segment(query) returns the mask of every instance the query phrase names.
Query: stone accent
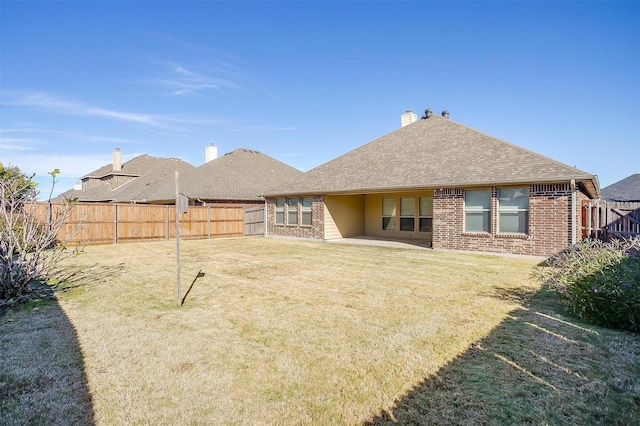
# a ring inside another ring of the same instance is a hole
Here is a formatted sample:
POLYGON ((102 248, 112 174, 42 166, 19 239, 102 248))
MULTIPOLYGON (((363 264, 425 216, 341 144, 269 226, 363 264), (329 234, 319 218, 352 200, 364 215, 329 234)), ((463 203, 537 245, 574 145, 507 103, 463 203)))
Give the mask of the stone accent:
MULTIPOLYGON (((311 226, 307 225, 300 225, 300 219, 297 225, 275 224, 275 202, 276 198, 266 198, 267 208, 267 235, 271 236, 294 237, 299 238, 324 239, 324 195, 314 195, 312 203, 312 213, 311 226)), ((285 201, 284 211, 285 219, 287 216, 287 204, 285 201)))

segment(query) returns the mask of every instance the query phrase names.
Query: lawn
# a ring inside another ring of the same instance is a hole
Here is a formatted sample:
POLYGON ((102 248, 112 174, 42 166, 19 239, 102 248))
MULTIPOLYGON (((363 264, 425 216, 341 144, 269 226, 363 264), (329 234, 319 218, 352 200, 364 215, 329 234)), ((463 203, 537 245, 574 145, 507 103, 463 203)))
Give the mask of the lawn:
POLYGON ((143 243, 89 247, 78 257, 64 261, 57 274, 66 281, 56 287, 57 302, 36 302, 0 317, 0 384, 1 424, 100 424, 378 424, 481 424, 628 424, 640 418, 640 336, 588 326, 564 314, 558 302, 529 278, 539 259, 345 245, 279 239, 241 238, 189 241, 181 243, 182 308, 177 305, 175 242, 143 243))

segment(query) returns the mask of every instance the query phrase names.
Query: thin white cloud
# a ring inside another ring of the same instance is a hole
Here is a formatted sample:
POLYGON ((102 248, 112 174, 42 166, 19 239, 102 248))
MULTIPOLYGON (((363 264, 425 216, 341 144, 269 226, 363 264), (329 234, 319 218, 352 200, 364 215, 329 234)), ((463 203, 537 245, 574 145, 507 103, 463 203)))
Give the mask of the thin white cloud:
MULTIPOLYGON (((71 178, 80 178, 88 173, 112 162, 112 157, 111 153, 96 155, 66 154, 68 155, 17 153, 2 158, 4 163, 18 165, 23 172, 29 174, 35 173, 36 175, 46 177, 48 173, 55 169, 60 169, 60 177, 71 178)), ((123 161, 127 161, 132 158, 141 154, 131 154, 127 155, 123 155, 123 161)))
POLYGON ((26 127, 24 128, 12 128, 0 129, 0 133, 35 133, 55 135, 74 136, 81 135, 81 132, 74 131, 60 130, 39 129, 30 127, 26 127))
POLYGON ((131 122, 141 123, 146 124, 158 124, 157 120, 151 115, 134 113, 128 112, 123 112, 111 110, 95 107, 88 107, 83 110, 83 113, 87 115, 104 117, 111 118, 122 121, 131 122))
MULTIPOLYGON (((121 121, 138 122, 148 124, 155 124, 155 120, 149 115, 110 110, 98 107, 89 106, 83 103, 65 100, 45 93, 31 93, 21 96, 16 93, 17 96, 4 102, 5 104, 40 108, 61 114, 74 115, 97 116, 112 118, 121 121)), ((8 94, 13 94, 13 91, 8 94)))
POLYGON ((34 145, 38 144, 38 140, 26 138, 12 138, 0 137, 0 152, 4 152, 9 151, 17 152, 32 151, 36 149, 34 145))
POLYGON ((121 121, 147 124, 152 125, 159 125, 157 118, 152 115, 112 110, 84 104, 84 103, 66 100, 46 93, 30 93, 10 92, 3 92, 4 102, 5 105, 23 106, 43 109, 54 113, 66 115, 89 116, 95 116, 113 119, 121 121))
MULTIPOLYGON (((202 95, 207 91, 215 91, 223 89, 243 90, 244 88, 236 81, 229 78, 213 77, 204 73, 195 71, 180 64, 170 62, 166 64, 169 68, 167 75, 159 79, 150 80, 148 84, 164 87, 170 90, 171 94, 176 96, 195 95, 202 95)), ((230 72, 226 71, 221 74, 230 74, 230 72)))
MULTIPOLYGON (((167 134, 173 132, 185 133, 189 131, 191 126, 197 126, 227 128, 240 131, 253 130, 264 130, 287 131, 295 130, 296 127, 289 126, 285 127, 275 126, 253 126, 233 125, 227 120, 217 117, 186 113, 176 114, 148 114, 107 109, 102 107, 89 105, 81 102, 71 101, 46 93, 35 93, 13 92, 2 92, 4 105, 11 105, 28 107, 40 109, 56 114, 76 116, 90 116, 143 125, 142 129, 159 134, 167 134)), ((206 84, 197 85, 193 84, 182 86, 184 90, 193 91, 206 84)), ((54 131, 28 129, 24 132, 56 133, 54 131)), ((82 137, 82 132, 69 132, 82 137)), ((20 129, 11 129, 19 134, 20 129)), ((185 68, 182 73, 190 73, 185 68)))

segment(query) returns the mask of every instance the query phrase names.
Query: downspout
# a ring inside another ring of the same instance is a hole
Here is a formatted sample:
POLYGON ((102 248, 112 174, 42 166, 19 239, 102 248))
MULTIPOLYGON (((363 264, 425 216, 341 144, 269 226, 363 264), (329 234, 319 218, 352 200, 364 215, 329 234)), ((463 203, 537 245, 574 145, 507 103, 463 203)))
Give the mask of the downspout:
POLYGON ((267 221, 268 215, 268 207, 267 200, 265 197, 264 212, 264 217, 263 222, 264 224, 263 237, 266 238, 268 237, 268 219, 267 221))
POLYGON ((575 179, 572 179, 570 183, 571 191, 571 245, 577 244, 577 235, 576 231, 577 225, 577 217, 576 194, 576 184, 575 179))

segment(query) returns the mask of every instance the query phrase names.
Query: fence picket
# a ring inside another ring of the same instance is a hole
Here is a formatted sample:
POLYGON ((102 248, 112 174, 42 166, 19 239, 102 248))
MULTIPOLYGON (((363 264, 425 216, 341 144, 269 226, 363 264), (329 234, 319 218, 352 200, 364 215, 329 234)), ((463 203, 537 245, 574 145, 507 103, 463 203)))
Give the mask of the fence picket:
MULTIPOLYGON (((167 240, 175 238, 176 225, 167 219, 175 215, 175 207, 162 205, 118 204, 76 203, 73 207, 70 215, 60 230, 58 239, 83 244, 114 244, 133 241, 167 240)), ((239 205, 209 205, 207 206, 190 206, 188 212, 181 217, 180 228, 181 239, 203 239, 227 236, 244 236, 244 208, 239 205)), ((39 215, 47 215, 47 203, 38 203, 39 215)), ((60 204, 52 204, 52 212, 63 206, 60 204)))
POLYGON ((626 238, 636 236, 640 236, 640 202, 608 202, 601 201, 594 203, 589 201, 583 205, 583 222, 584 236, 591 238, 601 239, 606 241, 612 238, 626 238))

